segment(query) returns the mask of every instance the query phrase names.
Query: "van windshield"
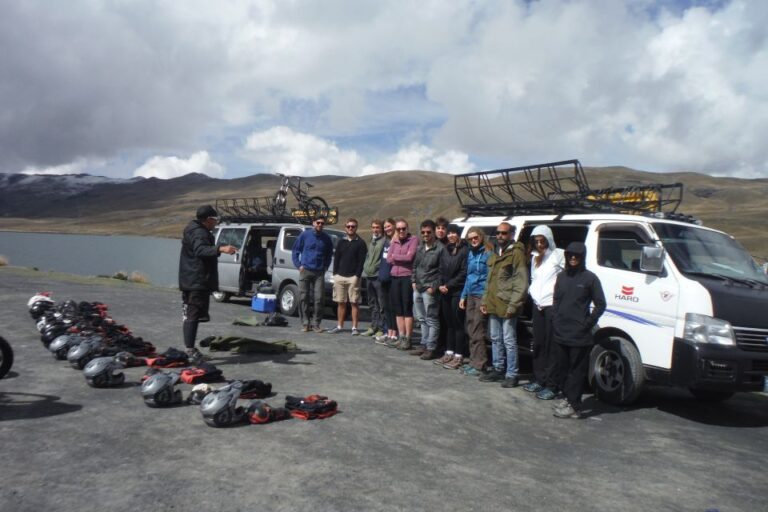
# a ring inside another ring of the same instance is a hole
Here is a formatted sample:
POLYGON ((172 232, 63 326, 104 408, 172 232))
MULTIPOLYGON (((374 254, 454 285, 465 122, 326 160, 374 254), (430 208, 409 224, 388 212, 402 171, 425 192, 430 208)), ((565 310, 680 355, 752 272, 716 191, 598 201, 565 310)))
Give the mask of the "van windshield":
POLYGON ((743 247, 733 239, 725 234, 691 226, 662 223, 653 223, 654 228, 665 248, 680 271, 689 274, 710 276, 714 278, 728 279, 751 284, 768 284, 768 278, 755 261, 743 247))

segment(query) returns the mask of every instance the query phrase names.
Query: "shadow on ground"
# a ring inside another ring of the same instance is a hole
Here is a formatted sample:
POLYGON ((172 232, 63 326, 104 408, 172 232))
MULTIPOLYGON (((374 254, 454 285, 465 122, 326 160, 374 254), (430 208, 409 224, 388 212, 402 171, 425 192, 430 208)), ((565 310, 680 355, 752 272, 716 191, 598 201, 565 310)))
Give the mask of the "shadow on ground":
POLYGON ((82 409, 82 405, 60 402, 61 397, 52 395, 21 393, 12 393, 0 392, 0 421, 35 419, 70 413, 82 409))

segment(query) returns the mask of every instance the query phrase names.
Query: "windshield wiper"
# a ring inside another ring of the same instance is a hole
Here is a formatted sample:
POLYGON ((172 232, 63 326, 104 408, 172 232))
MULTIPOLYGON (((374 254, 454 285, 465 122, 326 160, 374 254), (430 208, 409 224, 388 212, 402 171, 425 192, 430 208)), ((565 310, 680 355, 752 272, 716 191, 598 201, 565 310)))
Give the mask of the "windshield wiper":
POLYGON ((723 274, 703 272, 688 271, 686 274, 699 276, 706 277, 710 277, 720 279, 728 283, 732 283, 735 282, 746 285, 752 288, 759 286, 768 286, 768 283, 746 278, 741 278, 723 275, 723 274))

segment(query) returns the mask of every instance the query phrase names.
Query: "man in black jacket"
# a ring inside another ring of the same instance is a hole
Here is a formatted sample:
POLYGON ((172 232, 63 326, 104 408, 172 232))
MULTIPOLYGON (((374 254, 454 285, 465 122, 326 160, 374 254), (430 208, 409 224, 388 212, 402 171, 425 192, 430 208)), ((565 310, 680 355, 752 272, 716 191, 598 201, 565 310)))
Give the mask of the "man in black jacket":
POLYGON ((179 264, 179 288, 182 292, 183 312, 183 331, 184 343, 191 363, 196 364, 202 361, 202 354, 194 347, 199 322, 206 322, 210 320, 208 311, 211 292, 218 290, 218 277, 217 260, 220 253, 235 254, 238 249, 228 244, 217 248, 212 232, 218 221, 218 214, 212 206, 205 205, 197 208, 196 217, 184 228, 179 264))
POLYGON ((557 276, 553 299, 553 340, 559 355, 559 368, 562 380, 561 386, 567 399, 555 406, 554 415, 559 418, 581 418, 581 397, 589 365, 589 355, 594 342, 592 330, 605 310, 606 302, 599 277, 585 268, 586 247, 582 242, 571 242, 565 251, 566 268, 557 276), (590 312, 590 304, 595 305, 590 312))

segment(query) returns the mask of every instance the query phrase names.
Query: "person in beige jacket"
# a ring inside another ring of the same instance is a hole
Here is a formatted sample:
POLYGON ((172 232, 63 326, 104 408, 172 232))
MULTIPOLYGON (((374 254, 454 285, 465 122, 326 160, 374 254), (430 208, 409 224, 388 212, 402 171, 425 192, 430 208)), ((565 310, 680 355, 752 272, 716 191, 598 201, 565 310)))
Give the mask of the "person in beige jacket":
POLYGON ((528 276, 524 246, 519 242, 514 242, 515 228, 507 222, 502 222, 496 230, 497 246, 488 260, 489 269, 487 283, 481 305, 481 311, 489 317, 489 336, 491 340, 493 365, 493 370, 478 379, 484 382, 501 382, 502 387, 509 388, 518 386, 518 361, 516 329, 517 325, 517 318, 522 311, 528 287, 528 276))

